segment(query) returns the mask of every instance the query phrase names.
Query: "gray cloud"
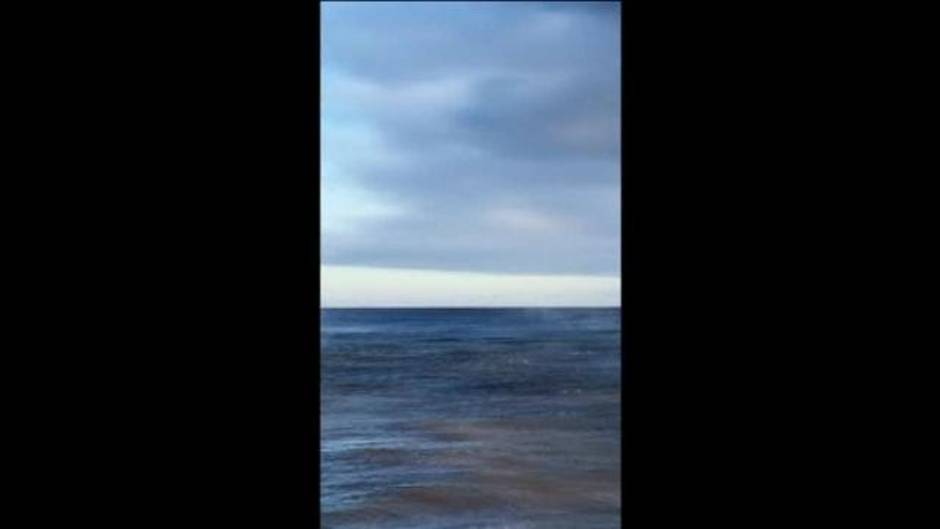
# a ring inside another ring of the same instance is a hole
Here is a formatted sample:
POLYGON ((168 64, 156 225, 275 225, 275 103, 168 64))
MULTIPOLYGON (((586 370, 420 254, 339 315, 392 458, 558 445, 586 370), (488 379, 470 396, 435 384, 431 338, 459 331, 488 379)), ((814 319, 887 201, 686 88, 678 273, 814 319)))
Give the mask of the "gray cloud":
MULTIPOLYGON (((324 174, 326 188, 357 185, 377 201, 394 206, 395 214, 360 218, 348 229, 331 229, 330 212, 325 222, 324 263, 335 264, 519 273, 618 275, 619 271, 620 115, 619 5, 610 3, 327 3, 323 5, 324 121, 323 155, 340 174, 324 174), (346 135, 332 132, 346 126, 355 131, 346 135)), ((355 202, 324 203, 334 217, 354 214, 355 202)))

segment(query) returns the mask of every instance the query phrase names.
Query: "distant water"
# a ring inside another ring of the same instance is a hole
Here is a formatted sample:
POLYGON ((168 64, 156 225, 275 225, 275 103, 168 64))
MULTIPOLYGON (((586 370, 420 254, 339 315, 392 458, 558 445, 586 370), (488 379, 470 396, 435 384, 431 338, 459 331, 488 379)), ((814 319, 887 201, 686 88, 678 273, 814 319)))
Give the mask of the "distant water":
POLYGON ((327 309, 322 312, 321 419, 321 505, 322 527, 336 529, 510 529, 610 529, 620 526, 620 380, 621 353, 619 309, 327 309))

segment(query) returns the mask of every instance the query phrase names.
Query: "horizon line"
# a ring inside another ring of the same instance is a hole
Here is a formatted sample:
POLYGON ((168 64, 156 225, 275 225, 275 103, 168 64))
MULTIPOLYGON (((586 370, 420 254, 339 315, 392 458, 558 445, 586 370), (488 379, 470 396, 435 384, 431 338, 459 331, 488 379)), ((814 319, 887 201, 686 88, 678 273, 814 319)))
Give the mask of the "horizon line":
POLYGON ((404 305, 371 305, 369 306, 320 306, 321 310, 328 309, 332 310, 337 309, 353 309, 357 310, 370 309, 622 309, 622 305, 461 305, 457 306, 437 305, 416 305, 412 306, 404 305))

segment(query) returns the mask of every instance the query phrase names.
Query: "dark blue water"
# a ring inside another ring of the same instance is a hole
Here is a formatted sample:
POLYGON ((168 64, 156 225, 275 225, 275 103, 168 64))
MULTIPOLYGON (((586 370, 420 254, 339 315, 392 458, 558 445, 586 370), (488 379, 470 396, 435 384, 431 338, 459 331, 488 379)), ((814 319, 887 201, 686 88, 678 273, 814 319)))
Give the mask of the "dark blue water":
POLYGON ((620 526, 620 309, 327 309, 322 312, 321 419, 321 506, 323 527, 339 529, 382 528, 449 529, 494 528, 602 529, 620 526))

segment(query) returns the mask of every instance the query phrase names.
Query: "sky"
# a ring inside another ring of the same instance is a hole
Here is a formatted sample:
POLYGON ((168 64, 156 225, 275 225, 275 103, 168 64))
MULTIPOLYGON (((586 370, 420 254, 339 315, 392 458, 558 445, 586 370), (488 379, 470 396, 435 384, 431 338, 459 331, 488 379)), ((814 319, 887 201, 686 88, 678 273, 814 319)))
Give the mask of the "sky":
POLYGON ((321 4, 321 306, 614 306, 620 300, 620 4, 607 2, 327 2, 321 4))

